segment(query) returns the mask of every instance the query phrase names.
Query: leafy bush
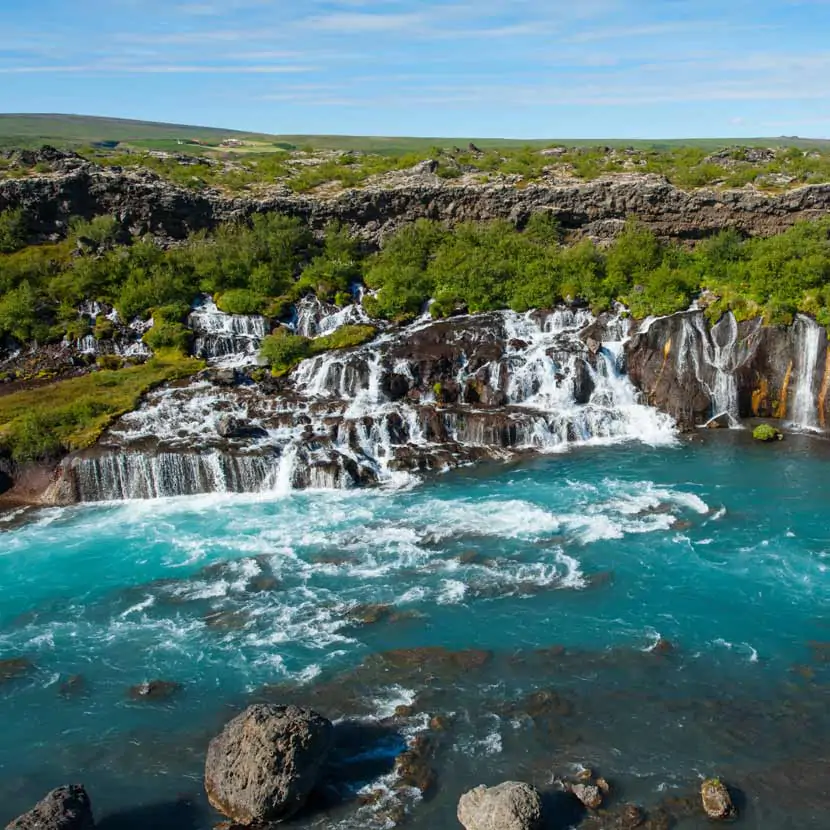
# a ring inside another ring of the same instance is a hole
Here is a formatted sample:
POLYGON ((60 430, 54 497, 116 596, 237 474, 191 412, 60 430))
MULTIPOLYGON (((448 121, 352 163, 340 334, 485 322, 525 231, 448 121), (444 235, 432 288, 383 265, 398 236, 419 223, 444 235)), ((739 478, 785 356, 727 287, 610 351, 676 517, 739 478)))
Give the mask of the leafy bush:
POLYGON ((291 334, 286 328, 280 328, 263 340, 260 349, 260 356, 270 365, 275 376, 281 376, 287 373, 310 354, 310 339, 302 336, 291 334))
POLYGON ((6 254, 18 251, 26 245, 27 235, 27 225, 22 209, 14 209, 0 213, 0 253, 6 254))
POLYGON ((172 349, 183 353, 188 350, 193 333, 181 323, 160 321, 155 323, 143 336, 144 343, 154 352, 166 349, 172 349))
POLYGON ((268 299, 248 289, 233 289, 215 296, 215 300, 219 309, 225 313, 239 315, 249 315, 262 314, 268 305, 268 299))
POLYGON ((758 441, 765 442, 770 442, 778 440, 784 437, 779 430, 773 426, 765 423, 756 427, 753 432, 753 438, 758 441))

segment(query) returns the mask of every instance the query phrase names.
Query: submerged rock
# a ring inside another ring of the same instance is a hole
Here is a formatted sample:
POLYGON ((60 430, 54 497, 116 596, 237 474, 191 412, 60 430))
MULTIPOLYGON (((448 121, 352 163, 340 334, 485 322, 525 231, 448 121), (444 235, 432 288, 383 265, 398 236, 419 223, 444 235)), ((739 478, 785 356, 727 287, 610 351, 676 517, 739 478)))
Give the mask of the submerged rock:
POLYGON ((542 824, 542 801, 540 795, 536 789, 526 784, 517 782, 507 782, 491 788, 480 786, 464 794, 459 801, 457 814, 459 822, 468 830, 534 830, 542 824))
POLYGON ((333 728, 330 721, 313 711, 292 706, 258 704, 252 706, 226 725, 222 733, 211 741, 208 749, 205 773, 205 788, 211 805, 239 825, 248 825, 280 821, 289 818, 302 808, 318 780, 320 772, 328 757, 333 741, 333 728))
POLYGON ((27 658, 21 657, 0 660, 0 684, 20 678, 34 671, 34 664, 27 658))
POLYGON ((90 800, 83 786, 79 785, 69 785, 53 790, 30 811, 22 815, 7 825, 6 830, 93 830, 95 825, 90 800))
POLYGON ((142 683, 132 687, 129 690, 129 697, 134 700, 161 701, 171 698, 181 690, 182 686, 176 682, 160 680, 154 680, 142 683))
POLYGON ((720 779, 706 779, 702 784, 700 792, 703 808, 708 818, 715 820, 726 820, 734 817, 737 813, 726 785, 720 779))

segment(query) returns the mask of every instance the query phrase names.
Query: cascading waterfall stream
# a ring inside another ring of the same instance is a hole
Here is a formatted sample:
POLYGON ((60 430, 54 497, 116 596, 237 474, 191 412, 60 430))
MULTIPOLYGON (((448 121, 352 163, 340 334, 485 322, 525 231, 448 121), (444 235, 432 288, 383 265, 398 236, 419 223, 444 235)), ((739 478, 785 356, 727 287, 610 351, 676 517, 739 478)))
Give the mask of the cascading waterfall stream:
MULTIPOLYGON (((556 452, 578 443, 605 443, 635 439, 654 444, 672 442, 674 433, 672 419, 640 403, 635 389, 621 369, 621 353, 629 322, 619 317, 604 321, 601 328, 615 339, 589 346, 582 332, 597 321, 587 310, 560 309, 547 313, 496 312, 486 316, 453 318, 451 323, 420 319, 404 330, 355 349, 324 354, 302 362, 292 375, 289 393, 266 396, 255 386, 219 390, 207 381, 153 393, 139 410, 123 418, 109 433, 112 449, 104 445, 89 456, 72 460, 77 497, 83 501, 157 497, 205 492, 267 492, 284 494, 298 488, 338 488, 407 480, 419 469, 440 469, 483 457, 500 458, 518 451, 556 452), (453 357, 449 376, 458 398, 445 402, 422 372, 448 371, 447 357, 424 365, 436 336, 453 357), (391 392, 396 383, 405 385, 396 395, 391 392)), ((248 317, 243 325, 206 302, 190 316, 204 337, 216 336, 215 344, 245 341, 233 354, 244 353, 263 330, 248 317)))
POLYGON ((187 323, 195 335, 193 352, 198 356, 230 366, 251 363, 255 358, 260 345, 267 333, 267 322, 264 317, 257 315, 242 315, 228 314, 220 311, 211 297, 203 296, 194 306, 187 323))

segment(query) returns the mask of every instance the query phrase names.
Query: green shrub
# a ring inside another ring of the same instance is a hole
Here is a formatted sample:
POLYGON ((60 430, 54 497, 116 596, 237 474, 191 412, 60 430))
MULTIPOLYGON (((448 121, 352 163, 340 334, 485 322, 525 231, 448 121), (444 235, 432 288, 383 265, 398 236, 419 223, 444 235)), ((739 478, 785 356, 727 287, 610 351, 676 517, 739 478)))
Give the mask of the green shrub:
POLYGON ((758 441, 765 442, 770 442, 783 439, 783 435, 778 429, 771 425, 765 423, 757 426, 753 432, 753 438, 758 441))
POLYGON ((287 373, 310 354, 310 339, 302 336, 291 334, 286 328, 279 328, 272 334, 263 339, 260 349, 260 356, 267 362, 275 376, 281 376, 287 373))
POLYGON ((115 334, 115 326, 113 322, 104 315, 100 315, 96 318, 93 330, 93 334, 96 340, 111 340, 115 334))
POLYGON ((144 343, 154 352, 166 349, 172 349, 184 353, 189 349, 192 336, 192 332, 181 323, 160 321, 154 324, 143 336, 144 343))
POLYGON ((233 289, 216 295, 215 300, 219 309, 225 313, 239 315, 249 315, 262 314, 266 309, 269 303, 268 298, 246 289, 233 289))
POLYGON ((26 245, 27 235, 27 225, 22 209, 17 209, 0 212, 0 253, 7 254, 20 250, 26 245))
POLYGON ((124 360, 120 356, 112 354, 106 354, 104 355, 100 355, 96 360, 96 364, 99 368, 107 370, 117 370, 122 368, 124 360))

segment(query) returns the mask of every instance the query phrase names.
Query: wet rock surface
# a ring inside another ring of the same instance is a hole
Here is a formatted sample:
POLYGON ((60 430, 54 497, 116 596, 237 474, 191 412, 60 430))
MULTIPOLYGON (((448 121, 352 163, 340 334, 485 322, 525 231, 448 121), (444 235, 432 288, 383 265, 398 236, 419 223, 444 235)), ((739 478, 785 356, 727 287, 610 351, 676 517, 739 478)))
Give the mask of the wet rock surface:
POLYGON ((317 783, 332 746, 332 725, 328 720, 312 711, 296 707, 259 704, 249 707, 246 711, 228 723, 221 734, 212 740, 208 749, 205 771, 205 788, 211 805, 238 824, 252 825, 290 818, 302 808, 317 783))
POLYGON ((78 785, 68 785, 52 791, 29 812, 19 817, 6 826, 6 830, 94 830, 95 824, 90 800, 84 788, 78 785))

